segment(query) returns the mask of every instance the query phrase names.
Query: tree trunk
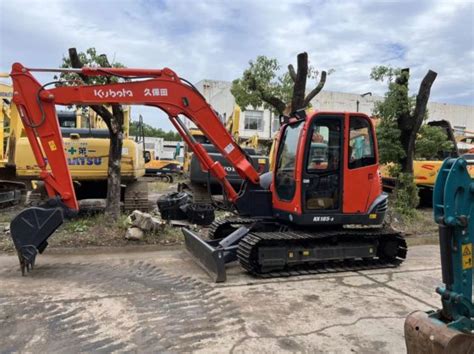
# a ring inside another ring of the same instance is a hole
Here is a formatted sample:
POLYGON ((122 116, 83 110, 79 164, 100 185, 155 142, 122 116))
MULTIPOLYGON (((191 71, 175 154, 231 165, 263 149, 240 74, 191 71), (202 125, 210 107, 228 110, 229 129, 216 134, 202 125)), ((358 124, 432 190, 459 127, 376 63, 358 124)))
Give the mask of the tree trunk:
MULTIPOLYGON (((402 112, 398 118, 397 122, 401 133, 400 140, 406 156, 401 161, 401 172, 413 174, 413 164, 415 152, 415 146, 416 138, 425 117, 427 104, 429 99, 431 87, 435 80, 437 75, 438 74, 430 69, 422 81, 417 95, 415 108, 413 114, 409 114, 409 112, 402 112)), ((404 72, 408 74, 408 69, 402 70, 401 83, 408 85, 408 75, 403 75, 404 72), (406 82, 402 79, 406 77, 406 82)))
POLYGON ((296 72, 292 64, 288 65, 289 74, 293 82, 293 87, 292 100, 286 104, 282 100, 258 85, 256 79, 252 77, 248 77, 251 81, 250 89, 259 93, 262 100, 274 108, 278 114, 288 116, 300 109, 304 109, 309 105, 312 98, 313 98, 321 91, 325 84, 327 75, 327 71, 322 71, 319 84, 306 96, 306 86, 308 75, 308 54, 304 52, 297 55, 297 69, 296 72))
POLYGON ((297 65, 296 76, 294 82, 293 92, 291 106, 291 113, 296 111, 304 107, 305 96, 307 75, 308 75, 308 53, 304 52, 297 55, 297 65))
POLYGON ((119 219, 120 215, 121 180, 121 161, 123 141, 123 133, 119 131, 120 132, 110 132, 110 140, 108 169, 107 192, 107 202, 105 212, 109 216, 115 221, 119 219))
MULTIPOLYGON (((112 105, 112 113, 104 106, 94 105, 90 108, 103 119, 107 126, 109 131, 110 145, 109 149, 107 191, 107 196, 105 213, 114 221, 118 221, 120 214, 121 180, 121 163, 123 140, 123 127, 124 119, 122 105, 112 105)), ((83 64, 80 60, 75 48, 69 48, 69 55, 72 68, 82 68, 83 64)), ((85 84, 90 82, 89 77, 80 75, 85 84)))

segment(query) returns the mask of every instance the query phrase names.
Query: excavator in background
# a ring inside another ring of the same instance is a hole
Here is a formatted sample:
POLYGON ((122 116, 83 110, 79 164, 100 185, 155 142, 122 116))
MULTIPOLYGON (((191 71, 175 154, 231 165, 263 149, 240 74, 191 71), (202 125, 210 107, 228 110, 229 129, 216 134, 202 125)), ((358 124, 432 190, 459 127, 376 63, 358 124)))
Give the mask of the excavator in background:
POLYGON ((149 177, 158 178, 162 181, 170 183, 173 183, 175 177, 182 174, 182 163, 176 159, 179 158, 181 146, 179 142, 176 146, 172 159, 157 155, 165 153, 164 149, 163 138, 158 138, 158 141, 147 141, 144 130, 143 117, 139 114, 138 125, 138 133, 135 137, 135 142, 142 145, 145 161, 145 177, 149 177))
POLYGON ((63 139, 56 115, 56 105, 139 104, 156 107, 165 112, 174 126, 207 171, 221 183, 228 208, 232 207, 237 217, 217 221, 211 226, 208 240, 183 227, 186 248, 213 277, 215 281, 225 281, 225 263, 238 260, 244 269, 253 275, 265 277, 399 266, 407 255, 407 245, 401 234, 383 225, 388 202, 387 197, 382 191, 374 126, 365 114, 342 112, 316 112, 308 116, 303 110, 282 118, 274 171, 260 175, 251 162, 249 157, 228 132, 213 109, 195 87, 170 69, 93 68, 69 69, 34 69, 15 63, 10 74, 14 85, 13 101, 17 106, 50 199, 44 206, 24 209, 11 221, 11 236, 15 245, 23 272, 33 266, 37 255, 45 250, 48 238, 63 222, 64 218, 74 215, 79 209, 63 145, 63 139), (88 76, 115 76, 128 81, 102 85, 84 85, 50 88, 39 83, 31 73, 36 71, 66 71, 88 76), (206 150, 189 132, 182 120, 183 116, 191 120, 235 169, 244 182, 238 190, 227 179, 227 173, 220 162, 212 160, 206 150), (366 135, 361 155, 353 154, 351 135, 366 135), (324 155, 311 148, 315 136, 326 145, 324 155))
MULTIPOLYGON (((442 129, 446 136, 446 140, 451 142, 453 147, 448 151, 443 151, 438 154, 434 160, 422 160, 418 159, 413 161, 413 169, 414 181, 418 188, 420 197, 422 204, 430 204, 433 196, 433 190, 437 174, 445 158, 450 157, 459 157, 460 155, 457 146, 457 142, 455 138, 453 130, 450 123, 445 120, 427 122, 426 124, 428 125, 442 129)), ((385 191, 392 191, 395 187, 397 182, 395 178, 391 177, 389 172, 390 166, 385 164, 381 169, 383 183, 385 191)))
POLYGON ((181 163, 177 160, 172 158, 163 158, 155 157, 154 151, 145 151, 148 160, 150 161, 145 164, 145 177, 156 177, 160 179, 165 182, 173 183, 175 178, 182 174, 182 167, 181 163))
MULTIPOLYGON (((180 185, 180 190, 189 191, 193 196, 195 201, 206 203, 212 202, 211 194, 222 194, 223 191, 218 180, 211 176, 206 169, 194 155, 188 152, 184 154, 189 161, 184 164, 183 171, 189 175, 189 183, 180 185)), ((232 113, 225 123, 225 128, 248 156, 255 169, 261 174, 269 171, 269 158, 260 152, 259 139, 258 133, 248 138, 241 138, 239 126, 240 122, 241 110, 239 106, 235 105, 232 113)), ((233 186, 239 187, 242 182, 242 179, 233 167, 227 162, 225 158, 212 144, 199 129, 191 128, 190 131, 195 138, 199 137, 200 141, 212 159, 221 163, 228 174, 227 178, 233 186)))
MULTIPOLYGON (((25 183, 17 181, 15 170, 9 163, 9 153, 14 146, 14 142, 17 137, 17 126, 19 122, 12 121, 10 118, 14 109, 10 107, 10 101, 13 95, 12 86, 0 82, 0 208, 6 207, 20 203, 26 196, 27 187, 25 183)), ((6 77, 2 73, 0 77, 6 77)))
POLYGON ((442 279, 443 285, 435 289, 441 297, 442 309, 428 312, 417 311, 410 314, 405 321, 405 337, 408 354, 474 353, 474 332, 473 271, 474 215, 474 181, 468 173, 468 162, 463 158, 451 158, 444 161, 439 172, 434 189, 434 220, 439 226, 439 238, 441 261, 442 279))
MULTIPOLYGON (((158 178, 162 181, 170 183, 173 183, 175 178, 179 176, 183 173, 182 168, 183 170, 182 164, 178 161, 176 156, 180 153, 176 154, 171 158, 161 157, 157 156, 155 150, 151 149, 145 149, 145 159, 148 161, 145 165, 145 176, 158 178)), ((179 144, 177 150, 180 149, 179 144)))
MULTIPOLYGON (((76 195, 81 202, 81 209, 100 210, 104 208, 107 188, 109 144, 109 137, 108 130, 102 119, 93 112, 85 109, 77 109, 73 111, 59 111, 57 116, 64 143, 64 149, 67 157, 67 161, 74 183, 76 195)), ((36 183, 40 178, 40 169, 37 164, 29 141, 25 135, 25 131, 19 113, 15 104, 10 102, 11 97, 3 102, 2 112, 0 116, 0 137, 7 132, 5 147, 0 158, 0 190, 11 189, 11 186, 23 186, 22 190, 24 195, 26 189, 31 189, 26 202, 32 204, 42 203, 43 199, 47 198, 47 194, 42 183, 36 183)), ((130 113, 130 107, 124 107, 125 125, 125 134, 123 142, 121 168, 121 179, 123 186, 123 192, 122 199, 125 211, 137 210, 148 211, 148 200, 147 183, 138 179, 145 174, 145 164, 142 147, 128 137, 128 132, 130 113)), ((7 89, 11 89, 10 85, 1 85, 7 89)), ((15 192, 15 197, 20 193, 15 192)), ((2 199, 0 194, 0 204, 2 199)))

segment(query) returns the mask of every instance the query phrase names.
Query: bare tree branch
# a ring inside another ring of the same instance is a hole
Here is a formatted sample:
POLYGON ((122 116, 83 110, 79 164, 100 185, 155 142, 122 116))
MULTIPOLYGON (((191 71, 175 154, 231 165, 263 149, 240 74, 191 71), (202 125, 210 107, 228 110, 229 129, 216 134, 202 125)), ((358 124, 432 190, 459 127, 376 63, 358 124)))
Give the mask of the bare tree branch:
POLYGON ((292 64, 289 64, 288 67, 289 74, 291 78, 294 81, 292 82, 296 82, 296 80, 297 76, 294 68, 292 64))
POLYGON ((291 110, 294 111, 304 107, 303 103, 304 103, 306 84, 307 77, 308 73, 308 53, 304 52, 297 55, 297 67, 296 80, 294 84, 292 101, 291 104, 291 110))
POLYGON ((249 77, 250 81, 250 88, 255 91, 260 95, 261 99, 276 109, 279 114, 283 114, 284 111, 286 106, 284 102, 282 100, 266 91, 263 87, 261 87, 253 77, 249 77))
POLYGON ((308 94, 304 100, 303 107, 307 107, 310 103, 313 98, 322 90, 325 85, 326 80, 327 76, 327 72, 326 71, 322 71, 321 73, 320 80, 317 86, 308 94))
POLYGON ((436 72, 429 70, 421 82, 416 101, 416 103, 413 115, 410 117, 412 128, 408 133, 407 151, 406 152, 407 156, 402 162, 403 171, 406 172, 413 173, 413 163, 415 148, 416 136, 422 125, 426 112, 427 104, 429 99, 431 88, 437 76, 436 72))
POLYGON ((266 102, 272 106, 277 110, 279 114, 283 114, 284 111, 286 106, 284 102, 282 100, 275 96, 273 96, 265 92, 263 92, 259 91, 261 96, 262 100, 266 102))
POLYGON ((425 116, 427 104, 429 99, 431 88, 438 74, 430 69, 421 82, 420 86, 416 100, 415 110, 413 115, 415 120, 418 120, 421 116, 421 122, 425 116))

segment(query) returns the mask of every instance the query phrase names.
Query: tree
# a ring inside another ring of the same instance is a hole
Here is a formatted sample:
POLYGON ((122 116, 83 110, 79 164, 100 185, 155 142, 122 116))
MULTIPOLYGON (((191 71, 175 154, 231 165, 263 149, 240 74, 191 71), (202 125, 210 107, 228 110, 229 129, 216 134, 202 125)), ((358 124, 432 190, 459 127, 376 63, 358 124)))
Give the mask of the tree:
POLYGON ((243 108, 250 106, 256 108, 262 106, 267 109, 271 109, 275 113, 281 115, 283 114, 288 115, 300 109, 304 109, 310 105, 310 101, 321 91, 325 84, 328 73, 325 70, 320 73, 312 67, 308 65, 308 54, 305 52, 297 55, 297 68, 296 72, 292 64, 288 65, 288 71, 280 75, 277 75, 281 68, 277 60, 263 56, 258 56, 255 61, 249 61, 249 68, 244 71, 242 77, 233 81, 231 91, 235 98, 238 105, 243 108), (319 82, 315 88, 306 95, 306 89, 307 79, 315 79, 319 77, 319 82))
POLYGON ((377 134, 379 146, 381 163, 392 163, 391 174, 398 179, 395 194, 395 207, 398 211, 407 216, 413 216, 419 201, 418 191, 413 178, 413 162, 415 154, 415 143, 422 124, 427 115, 426 109, 432 85, 437 75, 434 71, 429 70, 423 79, 416 97, 409 96, 409 69, 396 69, 384 66, 379 66, 372 69, 370 77, 378 82, 388 78, 388 90, 383 101, 376 103, 373 114, 381 119, 377 129, 377 134))
POLYGON ((448 139, 445 131, 441 128, 436 126, 431 126, 426 124, 421 127, 417 138, 415 144, 415 155, 416 159, 435 160, 445 157, 446 152, 451 152, 453 149, 453 142, 448 139))
MULTIPOLYGON (((124 117, 122 105, 117 104, 113 104, 110 111, 106 106, 98 105, 91 105, 90 108, 103 119, 109 130, 110 144, 109 150, 108 169, 107 194, 106 213, 112 220, 118 221, 120 214, 121 174, 121 163, 123 139, 124 127, 124 117)), ((76 48, 69 48, 69 58, 63 57, 61 68, 81 68, 84 66, 105 67, 125 67, 119 63, 110 64, 105 54, 97 55, 96 48, 90 48, 83 52, 77 53, 76 48)), ((90 77, 74 73, 61 73, 59 77, 60 85, 77 85, 77 80, 89 85, 108 84, 121 81, 119 77, 90 77)))
MULTIPOLYGON (((143 122, 143 129, 145 137, 156 137, 163 138, 168 141, 181 141, 182 139, 178 132, 170 131, 166 132, 160 128, 155 128, 143 122)), ((136 121, 132 121, 130 125, 130 136, 141 136, 140 122, 136 121)))
POLYGON ((432 85, 436 79, 437 73, 431 70, 426 74, 421 83, 416 97, 410 97, 408 88, 409 76, 409 69, 396 69, 384 66, 379 66, 372 69, 371 78, 377 81, 382 81, 387 78, 389 83, 387 92, 383 101, 376 103, 374 111, 374 115, 381 119, 378 129, 378 134, 381 153, 381 163, 393 162, 400 164, 401 172, 413 174, 413 162, 415 154, 415 144, 418 133, 427 114, 427 105, 429 98, 432 85), (384 151, 384 147, 388 148, 384 151))

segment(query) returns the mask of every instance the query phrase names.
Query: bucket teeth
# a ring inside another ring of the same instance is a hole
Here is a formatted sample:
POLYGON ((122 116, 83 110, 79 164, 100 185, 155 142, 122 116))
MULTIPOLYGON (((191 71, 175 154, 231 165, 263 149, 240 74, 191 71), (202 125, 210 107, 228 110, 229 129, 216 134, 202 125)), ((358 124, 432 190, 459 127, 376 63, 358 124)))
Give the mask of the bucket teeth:
POLYGON ((21 270, 23 275, 34 267, 36 257, 38 253, 42 253, 48 245, 47 240, 63 222, 64 218, 62 208, 56 208, 50 209, 34 207, 21 211, 12 221, 10 225, 10 234, 18 254, 21 270))
POLYGON ((23 276, 31 270, 33 270, 35 264, 36 256, 38 252, 38 250, 32 245, 27 245, 29 246, 24 246, 19 250, 18 251, 18 256, 19 258, 21 271, 23 276))

